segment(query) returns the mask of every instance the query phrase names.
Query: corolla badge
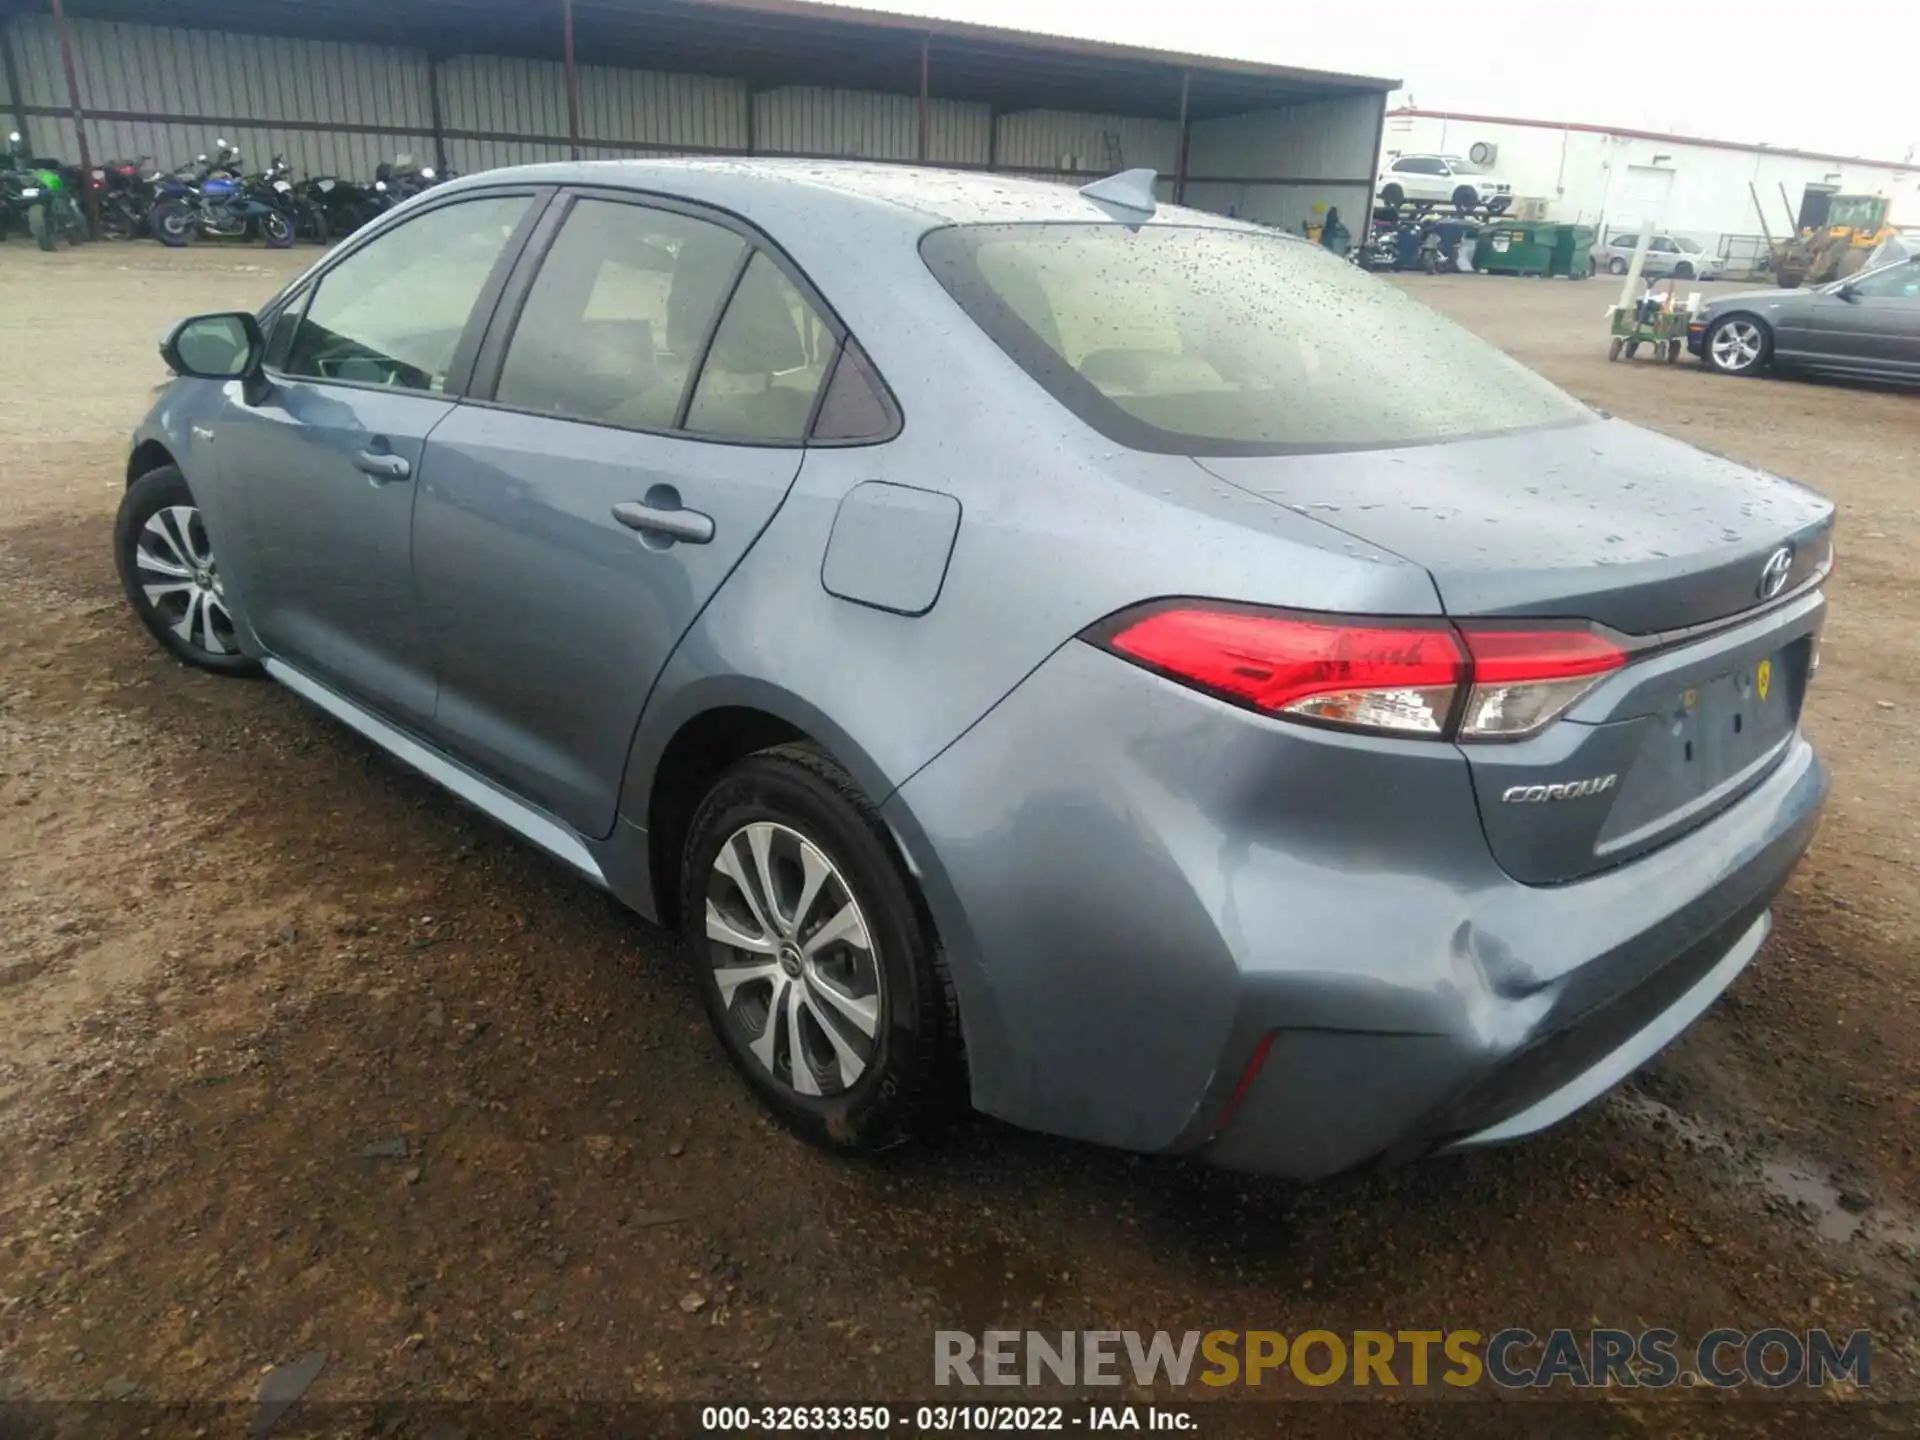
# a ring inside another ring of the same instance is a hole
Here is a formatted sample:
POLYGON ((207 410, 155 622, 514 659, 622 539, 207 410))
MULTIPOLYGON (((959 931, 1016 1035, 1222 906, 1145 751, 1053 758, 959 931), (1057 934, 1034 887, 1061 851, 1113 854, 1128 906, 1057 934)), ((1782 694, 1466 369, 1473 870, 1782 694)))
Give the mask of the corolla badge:
POLYGON ((1791 573, 1793 564, 1793 550, 1791 546, 1783 546, 1770 555, 1763 568, 1757 588, 1757 594, 1762 600, 1775 598, 1785 586, 1791 573))
POLYGON ((1503 803, 1511 804, 1556 802, 1593 796, 1612 790, 1617 782, 1617 773, 1569 782, 1551 784, 1519 785, 1508 787, 1501 795, 1503 803))

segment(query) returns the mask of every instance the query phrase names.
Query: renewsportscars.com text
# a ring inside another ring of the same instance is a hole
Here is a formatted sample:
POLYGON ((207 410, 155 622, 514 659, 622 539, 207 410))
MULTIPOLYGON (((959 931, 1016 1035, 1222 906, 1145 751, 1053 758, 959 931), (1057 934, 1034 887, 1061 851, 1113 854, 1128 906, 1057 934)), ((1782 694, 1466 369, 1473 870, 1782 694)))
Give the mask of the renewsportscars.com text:
POLYGON ((934 1338, 934 1380, 940 1386, 1071 1386, 1260 1387, 1288 1385, 1421 1388, 1432 1385, 1518 1389, 1614 1387, 1824 1387, 1840 1381, 1860 1388, 1871 1384, 1871 1336, 1864 1330, 1837 1337, 1821 1331, 1715 1329, 1687 1342, 1671 1329, 1555 1329, 1542 1334, 1513 1326, 1488 1333, 1476 1330, 1308 1330, 1292 1334, 1264 1330, 1156 1331, 937 1331, 934 1338))

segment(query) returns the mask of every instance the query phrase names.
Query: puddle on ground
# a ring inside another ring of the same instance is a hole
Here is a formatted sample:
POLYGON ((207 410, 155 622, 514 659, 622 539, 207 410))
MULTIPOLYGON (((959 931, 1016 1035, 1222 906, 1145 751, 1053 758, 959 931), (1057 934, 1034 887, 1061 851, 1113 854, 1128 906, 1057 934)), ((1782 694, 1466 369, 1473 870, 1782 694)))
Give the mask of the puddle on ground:
POLYGON ((1624 1090, 1613 1096, 1613 1104, 1639 1125, 1668 1134, 1689 1150, 1722 1160, 1741 1181, 1762 1188, 1780 1207, 1802 1218, 1822 1240, 1836 1244, 1869 1243, 1884 1246, 1908 1260, 1920 1260, 1920 1219, 1835 1181, 1822 1165, 1785 1152, 1764 1153, 1737 1148, 1724 1134, 1644 1094, 1624 1090))

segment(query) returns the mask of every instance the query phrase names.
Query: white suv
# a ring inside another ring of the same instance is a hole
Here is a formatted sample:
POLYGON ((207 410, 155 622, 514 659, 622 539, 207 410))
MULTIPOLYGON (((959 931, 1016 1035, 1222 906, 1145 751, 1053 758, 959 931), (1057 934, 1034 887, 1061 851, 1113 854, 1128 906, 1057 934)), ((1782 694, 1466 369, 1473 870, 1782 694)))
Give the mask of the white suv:
POLYGON ((1377 193, 1382 202, 1394 209, 1407 202, 1450 205, 1465 214, 1484 206, 1491 215, 1504 212, 1512 201, 1512 186, 1493 173, 1454 155, 1402 155, 1393 160, 1379 175, 1377 193))

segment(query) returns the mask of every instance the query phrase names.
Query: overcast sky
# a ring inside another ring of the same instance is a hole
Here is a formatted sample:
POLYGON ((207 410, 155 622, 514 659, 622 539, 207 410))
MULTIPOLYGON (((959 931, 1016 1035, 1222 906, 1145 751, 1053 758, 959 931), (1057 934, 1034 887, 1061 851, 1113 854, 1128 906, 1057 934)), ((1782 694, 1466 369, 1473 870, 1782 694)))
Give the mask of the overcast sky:
POLYGON ((1900 161, 1920 154, 1920 9, 1912 0, 1860 0, 1827 6, 1693 0, 1350 0, 953 0, 876 0, 874 8, 1186 51, 1397 78, 1420 108, 1614 125, 1900 161))

